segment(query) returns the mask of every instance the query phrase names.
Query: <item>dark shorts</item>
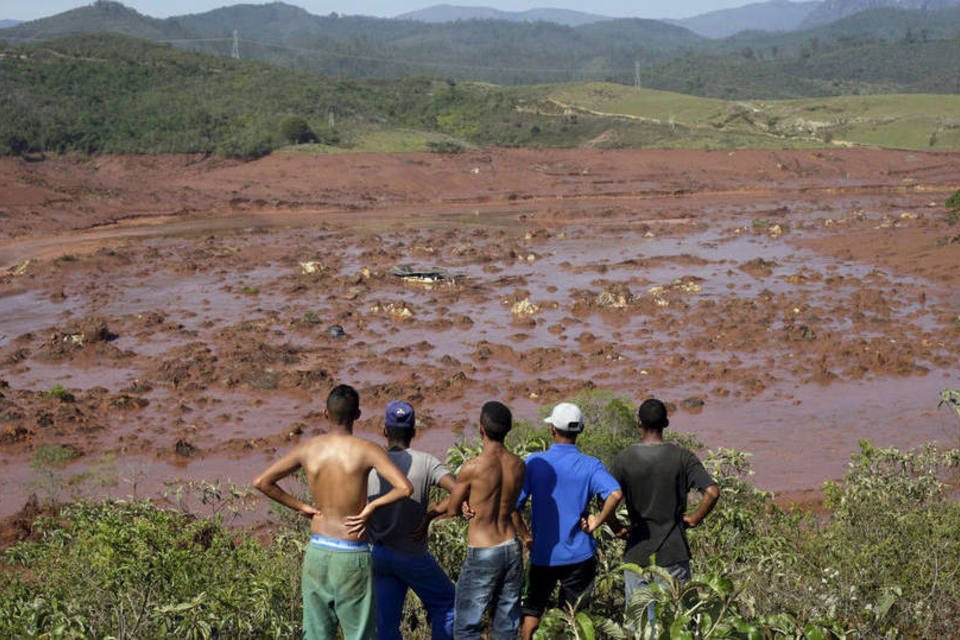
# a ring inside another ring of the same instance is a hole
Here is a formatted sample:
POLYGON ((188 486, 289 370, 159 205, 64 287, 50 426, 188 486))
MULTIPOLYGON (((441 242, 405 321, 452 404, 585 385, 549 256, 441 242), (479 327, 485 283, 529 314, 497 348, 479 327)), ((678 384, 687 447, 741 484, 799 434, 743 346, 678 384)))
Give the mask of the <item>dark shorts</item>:
POLYGON ((559 581, 560 587, 556 607, 566 609, 569 604, 576 604, 580 600, 578 608, 583 608, 588 602, 592 593, 597 566, 596 556, 582 562, 568 565, 550 566, 530 565, 525 594, 522 605, 522 615, 540 618, 550 605, 550 596, 559 581))

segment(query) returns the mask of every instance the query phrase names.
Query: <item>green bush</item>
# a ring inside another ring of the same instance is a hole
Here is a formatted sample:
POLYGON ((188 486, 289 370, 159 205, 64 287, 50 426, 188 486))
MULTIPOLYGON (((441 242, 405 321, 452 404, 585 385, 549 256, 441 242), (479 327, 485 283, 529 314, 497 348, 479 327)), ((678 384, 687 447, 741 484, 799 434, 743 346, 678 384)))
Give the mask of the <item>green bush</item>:
POLYGON ((265 547, 252 536, 239 536, 216 521, 158 507, 146 501, 110 501, 98 503, 80 502, 63 507, 58 517, 41 519, 33 525, 33 539, 15 546, 4 554, 5 574, 10 577, 0 585, 0 638, 46 637, 75 638, 109 637, 152 638, 290 638, 299 627, 298 544, 289 535, 281 534, 265 547))
POLYGON ((956 210, 960 208, 960 190, 959 190, 948 198, 945 203, 947 208, 956 210))
MULTIPOLYGON (((943 451, 929 445, 908 452, 862 444, 842 482, 826 484, 824 514, 776 508, 768 494, 749 483, 749 455, 725 448, 703 453, 702 460, 721 488, 721 501, 701 526, 688 532, 693 554, 693 580, 683 585, 664 578, 655 566, 629 568, 660 579, 625 606, 622 561, 624 546, 605 525, 598 530, 598 575, 592 603, 586 611, 547 611, 537 638, 905 638, 953 637, 960 607, 960 508, 944 479, 955 479, 960 450, 943 451), (649 602, 657 608, 657 626, 648 625, 644 613, 649 602)), ((283 510, 270 542, 264 545, 251 534, 223 527, 222 490, 202 482, 195 501, 180 489, 173 495, 177 510, 163 509, 144 501, 77 502, 63 507, 57 517, 38 520, 29 539, 5 551, 0 567, 7 579, 0 584, 0 637, 288 638, 300 634, 299 566, 306 531, 296 515, 283 510), (193 508, 207 508, 206 518, 185 511, 193 508)), ((610 394, 587 391, 573 398, 583 409, 588 426, 580 444, 584 451, 606 458, 633 439, 633 404, 610 394)), ((459 518, 434 522, 430 532, 430 549, 455 581, 466 553, 466 521, 459 518)), ((545 449, 550 443, 542 423, 518 422, 506 444, 520 455, 545 449)), ((430 628, 419 599, 409 597, 402 622, 404 638, 427 639, 430 628)), ((450 449, 447 462, 452 470, 479 452, 479 442, 467 438, 450 449)), ((62 460, 67 452, 52 448, 41 456, 45 467, 62 460)), ((940 400, 953 406, 956 392, 944 392, 940 400)), ((698 446, 689 435, 683 444, 698 446)))
POLYGON ((74 402, 75 398, 74 394, 60 384, 55 384, 48 389, 46 393, 47 396, 58 399, 62 402, 74 402))
POLYGON ((302 117, 298 116, 288 116, 280 121, 279 127, 279 131, 282 138, 291 144, 301 144, 315 141, 316 137, 306 120, 302 117))

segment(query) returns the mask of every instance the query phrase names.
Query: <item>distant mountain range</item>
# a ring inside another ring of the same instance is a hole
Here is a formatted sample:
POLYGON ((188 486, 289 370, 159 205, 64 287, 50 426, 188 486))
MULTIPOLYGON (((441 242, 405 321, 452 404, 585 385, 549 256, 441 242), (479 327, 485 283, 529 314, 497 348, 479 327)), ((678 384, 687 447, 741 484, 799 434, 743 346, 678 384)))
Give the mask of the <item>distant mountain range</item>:
POLYGON ((574 27, 601 21, 615 19, 611 17, 569 10, 545 8, 516 12, 503 11, 487 7, 470 7, 442 4, 395 16, 395 20, 408 20, 429 23, 443 23, 461 20, 501 20, 513 22, 546 22, 574 27))
MULTIPOLYGON (((960 6, 941 10, 873 9, 810 29, 776 33, 751 30, 713 39, 678 25, 643 19, 607 19, 571 26, 543 21, 475 19, 428 23, 418 20, 311 14, 301 7, 283 3, 234 5, 203 13, 156 20, 116 2, 99 0, 91 5, 0 30, 0 41, 15 46, 71 37, 79 43, 94 34, 117 33, 202 52, 230 56, 236 30, 239 57, 335 78, 390 78, 420 76, 456 81, 481 81, 503 85, 606 81, 726 99, 803 97, 841 94, 907 92, 960 93, 960 6)), ((749 13, 772 15, 778 7, 791 11, 810 6, 781 0, 746 6, 723 15, 741 18, 749 13)), ((759 18, 747 23, 756 28, 759 18)))
POLYGON ((820 7, 822 3, 818 0, 803 2, 791 2, 787 0, 771 0, 767 2, 750 4, 735 8, 719 10, 688 18, 665 21, 688 29, 702 36, 715 39, 725 38, 744 31, 788 32, 795 30, 806 20, 809 15, 820 7))
POLYGON ((0 22, 0 29, 14 26, 22 22, 18 20, 6 19, 2 19, 0 22))
POLYGON ((960 0, 824 0, 815 10, 811 12, 799 26, 799 28, 810 28, 822 25, 872 9, 889 8, 923 11, 935 11, 960 6, 960 0))

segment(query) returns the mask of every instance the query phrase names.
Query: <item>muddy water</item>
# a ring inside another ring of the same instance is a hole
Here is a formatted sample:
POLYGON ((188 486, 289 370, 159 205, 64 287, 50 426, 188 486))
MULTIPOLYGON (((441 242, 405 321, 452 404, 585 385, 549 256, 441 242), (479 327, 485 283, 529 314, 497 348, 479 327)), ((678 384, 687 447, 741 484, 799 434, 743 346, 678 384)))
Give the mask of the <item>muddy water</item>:
POLYGON ((158 495, 173 478, 243 482, 297 440, 321 429, 320 402, 333 383, 350 382, 360 388, 365 410, 357 431, 376 440, 383 405, 397 397, 416 403, 423 432, 418 446, 439 454, 474 423, 481 402, 494 397, 509 402, 518 418, 536 420, 539 409, 592 386, 638 400, 654 394, 676 405, 672 427, 697 434, 710 447, 731 447, 752 452, 756 484, 775 491, 800 491, 841 476, 859 438, 902 448, 929 441, 957 444, 956 417, 935 407, 940 389, 958 386, 958 303, 953 286, 857 253, 867 238, 949 233, 924 194, 782 195, 773 190, 708 206, 694 196, 670 201, 605 197, 427 208, 392 207, 366 213, 321 211, 237 216, 229 214, 123 223, 72 234, 4 242, 3 259, 12 266, 33 260, 21 273, 9 271, 0 290, 0 418, 0 514, 12 513, 33 492, 158 495), (444 269, 462 276, 456 283, 410 284, 389 273, 398 264, 444 269), (43 446, 68 444, 79 457, 61 469, 35 469, 30 463, 43 446), (73 391, 74 402, 63 402, 45 393, 56 384, 73 391), (702 410, 685 410, 682 401, 693 396, 703 401, 702 410), (342 326, 344 337, 330 335, 331 325, 342 326))

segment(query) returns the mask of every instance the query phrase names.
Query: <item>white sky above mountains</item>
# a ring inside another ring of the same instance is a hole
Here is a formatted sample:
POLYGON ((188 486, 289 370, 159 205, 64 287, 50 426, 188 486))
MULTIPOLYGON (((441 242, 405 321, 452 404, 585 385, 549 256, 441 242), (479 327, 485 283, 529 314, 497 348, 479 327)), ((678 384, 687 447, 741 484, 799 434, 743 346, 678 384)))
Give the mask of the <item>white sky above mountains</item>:
MULTIPOLYGON (((472 1, 442 0, 378 0, 358 2, 339 0, 285 0, 288 4, 299 6, 316 15, 324 15, 334 12, 349 15, 364 15, 382 17, 390 17, 440 4, 463 6, 481 6, 506 11, 523 11, 536 8, 566 9, 607 16, 656 19, 663 18, 684 18, 715 10, 736 7, 764 0, 645 0, 640 2, 627 0, 594 0, 587 2, 580 0, 482 0, 472 1)), ((254 0, 121 0, 123 4, 149 16, 158 18, 195 13, 202 13, 220 7, 243 3, 265 4, 254 0)), ((0 19, 33 20, 91 4, 93 1, 73 0, 0 0, 0 19)))

